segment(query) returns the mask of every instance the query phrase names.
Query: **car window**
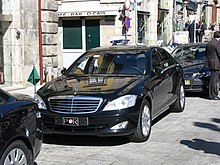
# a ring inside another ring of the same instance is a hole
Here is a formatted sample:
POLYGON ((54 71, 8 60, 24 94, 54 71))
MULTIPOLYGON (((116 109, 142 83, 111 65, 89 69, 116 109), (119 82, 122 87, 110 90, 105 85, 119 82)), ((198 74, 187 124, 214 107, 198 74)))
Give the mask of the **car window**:
POLYGON ((163 65, 163 68, 166 68, 176 63, 175 62, 175 61, 171 56, 166 50, 162 49, 159 48, 158 51, 158 53, 160 57, 162 62, 161 61, 161 65, 163 65))
POLYGON ((178 61, 185 60, 191 60, 189 61, 198 60, 204 60, 206 59, 205 52, 205 45, 197 45, 195 46, 191 46, 180 48, 178 48, 172 53, 174 58, 178 61))
POLYGON ((4 104, 9 98, 9 96, 4 93, 5 92, 0 91, 0 104, 4 104))
POLYGON ((3 98, 0 97, 0 104, 3 104, 4 102, 3 98))
POLYGON ((154 49, 152 52, 152 69, 154 73, 158 73, 162 71, 164 68, 161 62, 161 60, 157 49, 154 49))
POLYGON ((195 59, 198 60, 206 60, 205 49, 205 47, 200 47, 196 50, 195 55, 195 59))
POLYGON ((112 52, 111 54, 108 50, 108 52, 101 52, 89 53, 85 55, 77 61, 76 62, 74 66, 71 66, 71 69, 68 69, 68 75, 74 74, 75 75, 97 74, 136 74, 140 75, 146 73, 146 58, 144 53, 132 54, 125 53, 119 52, 121 53, 116 53, 112 52))

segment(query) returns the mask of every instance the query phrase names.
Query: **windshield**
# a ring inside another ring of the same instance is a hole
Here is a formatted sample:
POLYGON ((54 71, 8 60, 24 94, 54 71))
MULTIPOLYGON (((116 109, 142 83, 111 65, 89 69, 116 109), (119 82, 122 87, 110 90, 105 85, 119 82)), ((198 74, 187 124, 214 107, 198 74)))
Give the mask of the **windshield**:
POLYGON ((67 71, 67 75, 72 75, 72 74, 76 75, 97 74, 105 74, 109 75, 113 74, 134 75, 141 75, 145 74, 146 70, 146 58, 144 53, 134 54, 130 54, 123 52, 116 53, 114 52, 89 52, 76 61, 67 71))
POLYGON ((185 60, 184 61, 186 60, 191 61, 195 61, 202 60, 202 61, 206 60, 205 51, 205 45, 200 45, 198 46, 191 46, 180 48, 180 47, 174 50, 174 53, 173 51, 172 55, 178 62, 185 60))

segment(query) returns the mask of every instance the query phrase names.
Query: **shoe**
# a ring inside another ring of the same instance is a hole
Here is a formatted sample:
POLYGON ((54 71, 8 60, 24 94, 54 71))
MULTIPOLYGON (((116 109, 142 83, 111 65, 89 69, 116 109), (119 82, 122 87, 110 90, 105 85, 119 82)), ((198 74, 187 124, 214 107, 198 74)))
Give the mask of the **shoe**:
POLYGON ((210 100, 220 100, 220 97, 218 96, 217 96, 213 98, 210 98, 210 100))

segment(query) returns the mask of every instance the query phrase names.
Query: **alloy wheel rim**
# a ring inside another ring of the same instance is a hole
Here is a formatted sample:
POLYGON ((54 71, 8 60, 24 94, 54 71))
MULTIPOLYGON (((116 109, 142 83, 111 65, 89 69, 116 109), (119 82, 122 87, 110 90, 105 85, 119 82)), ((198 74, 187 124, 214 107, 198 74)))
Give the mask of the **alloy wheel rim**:
POLYGON ((148 106, 145 105, 143 110, 142 113, 142 132, 145 137, 148 136, 150 129, 151 125, 150 116, 150 111, 148 107, 148 106))
POLYGON ((185 103, 185 94, 183 85, 181 85, 180 90, 180 102, 181 108, 183 108, 185 103))
POLYGON ((4 165, 27 165, 27 159, 24 152, 20 149, 18 148, 14 148, 14 149, 10 151, 6 157, 5 162, 4 160, 4 165))

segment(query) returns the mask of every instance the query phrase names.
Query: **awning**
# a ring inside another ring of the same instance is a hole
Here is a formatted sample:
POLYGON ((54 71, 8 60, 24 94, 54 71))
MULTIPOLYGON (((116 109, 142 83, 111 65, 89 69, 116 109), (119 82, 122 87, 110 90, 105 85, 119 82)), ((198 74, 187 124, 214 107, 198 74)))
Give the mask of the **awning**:
POLYGON ((188 10, 196 12, 197 10, 197 3, 195 2, 190 1, 190 2, 186 4, 186 10, 188 10))
POLYGON ((75 11, 69 12, 71 11, 67 11, 61 12, 63 11, 58 11, 58 17, 79 17, 84 16, 82 17, 87 16, 103 16, 112 15, 116 15, 118 14, 118 10, 113 9, 111 10, 107 9, 109 10, 105 10, 101 9, 102 10, 98 10, 84 11, 75 11))
POLYGON ((12 15, 10 14, 8 15, 4 14, 0 14, 0 21, 6 21, 11 22, 12 20, 12 15))
POLYGON ((150 16, 150 12, 142 11, 137 11, 138 15, 139 14, 150 16))
POLYGON ((159 11, 166 13, 169 13, 169 9, 159 8, 159 11))

